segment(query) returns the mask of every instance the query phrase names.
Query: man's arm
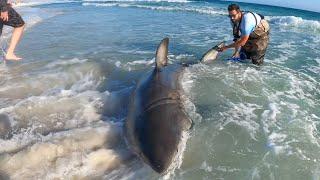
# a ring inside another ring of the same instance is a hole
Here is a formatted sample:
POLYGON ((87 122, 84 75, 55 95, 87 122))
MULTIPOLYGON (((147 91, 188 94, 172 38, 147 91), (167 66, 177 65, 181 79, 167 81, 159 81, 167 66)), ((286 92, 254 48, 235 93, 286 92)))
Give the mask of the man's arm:
POLYGON ((235 48, 237 50, 243 46, 245 45, 249 38, 249 35, 244 35, 246 36, 243 36, 235 42, 229 45, 225 46, 220 49, 221 52, 224 51, 229 48, 235 48))

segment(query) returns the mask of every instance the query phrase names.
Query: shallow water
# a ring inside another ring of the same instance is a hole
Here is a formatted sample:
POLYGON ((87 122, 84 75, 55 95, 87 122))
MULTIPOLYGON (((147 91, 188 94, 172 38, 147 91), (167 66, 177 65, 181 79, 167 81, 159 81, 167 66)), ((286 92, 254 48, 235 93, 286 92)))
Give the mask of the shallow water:
MULTIPOLYGON (((267 16, 272 28, 271 39, 264 65, 257 67, 249 63, 241 63, 223 60, 231 55, 231 51, 224 54, 215 62, 209 65, 197 64, 190 66, 186 71, 181 82, 184 88, 185 107, 195 125, 190 133, 185 139, 184 153, 180 156, 175 169, 166 176, 159 176, 132 154, 125 144, 122 130, 128 107, 129 96, 139 79, 153 67, 155 49, 163 37, 170 37, 169 56, 170 62, 197 62, 206 50, 223 40, 231 42, 231 29, 225 9, 229 2, 180 1, 55 1, 28 1, 16 7, 28 24, 24 37, 17 51, 25 59, 20 62, 0 63, 0 113, 8 115, 12 129, 0 142, 0 177, 8 177, 17 179, 159 179, 320 179, 319 109, 320 51, 319 45, 320 31, 320 17, 318 13, 250 4, 240 4, 243 9, 250 10, 254 8, 267 16)), ((7 28, 1 40, 4 49, 11 30, 7 28)))

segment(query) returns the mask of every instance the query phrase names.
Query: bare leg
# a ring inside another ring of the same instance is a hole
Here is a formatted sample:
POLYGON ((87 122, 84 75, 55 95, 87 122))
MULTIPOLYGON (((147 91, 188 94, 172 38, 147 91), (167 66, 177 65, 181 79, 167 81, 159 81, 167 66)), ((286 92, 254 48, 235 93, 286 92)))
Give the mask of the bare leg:
POLYGON ((17 45, 20 40, 23 33, 23 31, 25 27, 25 25, 23 25, 23 26, 15 28, 14 29, 11 40, 9 47, 7 51, 7 53, 5 57, 6 60, 20 60, 23 59, 19 57, 14 54, 15 49, 17 45))

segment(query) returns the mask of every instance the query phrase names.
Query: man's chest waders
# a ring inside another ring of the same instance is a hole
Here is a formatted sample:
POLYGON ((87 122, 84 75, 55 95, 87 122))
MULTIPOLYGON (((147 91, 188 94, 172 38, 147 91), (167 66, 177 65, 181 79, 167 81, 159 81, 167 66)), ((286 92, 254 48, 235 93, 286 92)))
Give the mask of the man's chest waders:
MULTIPOLYGON (((245 45, 241 48, 240 55, 241 53, 245 54, 246 58, 248 59, 252 59, 252 62, 259 65, 263 63, 263 61, 269 41, 269 32, 270 28, 268 23, 261 14, 260 17, 261 15, 261 20, 259 24, 258 24, 256 16, 251 12, 247 13, 251 13, 254 17, 256 21, 256 25, 254 30, 249 36, 249 38, 245 45)), ((238 24, 233 23, 233 34, 236 41, 240 36, 240 26, 242 19, 241 20, 238 24)))

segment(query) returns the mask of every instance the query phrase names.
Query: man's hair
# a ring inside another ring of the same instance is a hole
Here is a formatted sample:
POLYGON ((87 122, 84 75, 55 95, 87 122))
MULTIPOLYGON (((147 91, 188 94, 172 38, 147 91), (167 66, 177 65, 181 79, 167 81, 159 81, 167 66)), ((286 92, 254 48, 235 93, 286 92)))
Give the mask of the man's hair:
POLYGON ((239 5, 235 4, 230 4, 228 7, 228 11, 233 11, 234 10, 239 11, 240 9, 239 5))

